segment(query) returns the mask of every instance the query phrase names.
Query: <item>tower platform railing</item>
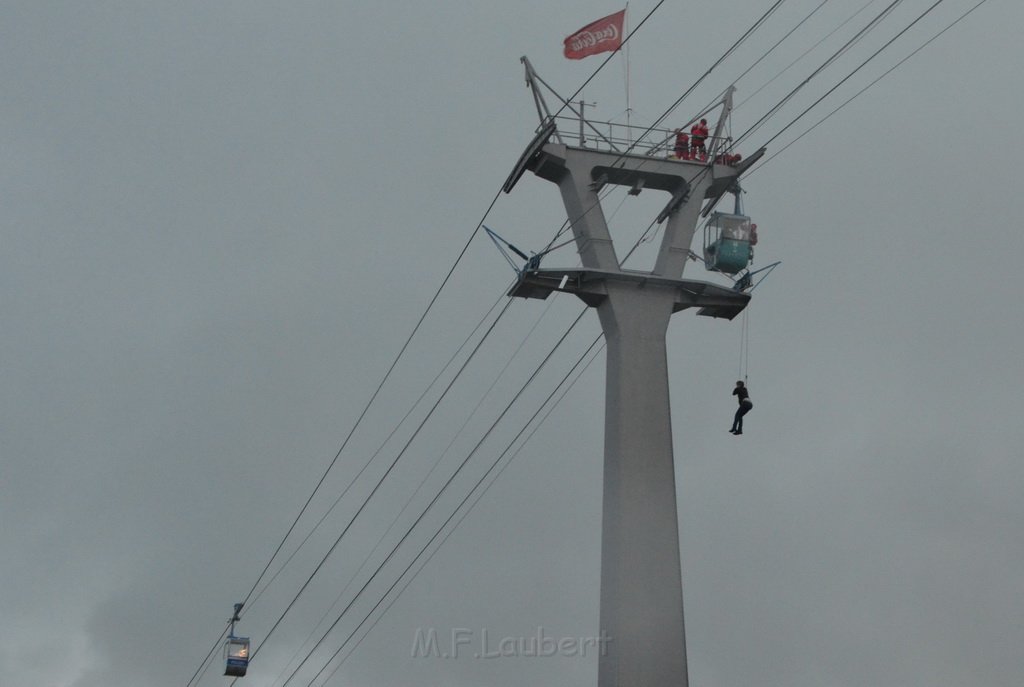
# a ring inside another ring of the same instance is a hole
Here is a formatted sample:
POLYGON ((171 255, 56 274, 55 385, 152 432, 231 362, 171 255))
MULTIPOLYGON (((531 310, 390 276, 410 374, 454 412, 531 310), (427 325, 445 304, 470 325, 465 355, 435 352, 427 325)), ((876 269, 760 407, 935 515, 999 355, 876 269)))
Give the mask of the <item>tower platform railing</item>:
MULTIPOLYGON (((553 117, 560 139, 568 145, 608 152, 617 152, 654 157, 671 158, 677 157, 675 150, 676 134, 675 129, 642 126, 612 121, 601 121, 563 115, 553 117)), ((708 136, 705 140, 705 150, 716 157, 733 155, 731 138, 708 136)), ((689 135, 688 128, 682 131, 689 135)))

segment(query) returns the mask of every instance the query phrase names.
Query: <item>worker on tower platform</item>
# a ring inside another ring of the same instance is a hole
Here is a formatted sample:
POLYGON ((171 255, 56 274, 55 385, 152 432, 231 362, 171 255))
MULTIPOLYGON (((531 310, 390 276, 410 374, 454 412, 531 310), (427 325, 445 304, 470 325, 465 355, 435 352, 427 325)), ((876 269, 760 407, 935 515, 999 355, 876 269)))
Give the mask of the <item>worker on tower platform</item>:
POLYGON ((736 386, 731 394, 738 397, 739 406, 734 417, 733 425, 730 432, 736 435, 742 434, 743 420, 744 415, 752 409, 753 405, 748 392, 743 381, 737 381, 736 386))
POLYGON ((674 150, 676 158, 686 160, 690 160, 690 151, 689 136, 680 129, 675 129, 675 143, 674 150))
POLYGON ((690 134, 691 142, 691 151, 693 159, 698 159, 702 161, 707 161, 707 152, 705 142, 709 135, 709 130, 706 119, 701 119, 700 122, 694 124, 691 128, 690 134))

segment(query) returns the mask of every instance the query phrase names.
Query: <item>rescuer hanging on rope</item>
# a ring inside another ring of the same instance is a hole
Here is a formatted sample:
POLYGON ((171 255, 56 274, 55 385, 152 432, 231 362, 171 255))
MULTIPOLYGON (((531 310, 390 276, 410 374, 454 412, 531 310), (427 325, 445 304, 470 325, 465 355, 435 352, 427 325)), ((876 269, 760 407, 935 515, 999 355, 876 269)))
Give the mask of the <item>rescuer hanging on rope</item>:
POLYGON ((743 381, 737 381, 736 386, 733 391, 732 394, 738 397, 739 406, 734 417, 733 425, 730 432, 736 435, 742 434, 743 420, 743 416, 751 410, 753 405, 748 392, 743 381))

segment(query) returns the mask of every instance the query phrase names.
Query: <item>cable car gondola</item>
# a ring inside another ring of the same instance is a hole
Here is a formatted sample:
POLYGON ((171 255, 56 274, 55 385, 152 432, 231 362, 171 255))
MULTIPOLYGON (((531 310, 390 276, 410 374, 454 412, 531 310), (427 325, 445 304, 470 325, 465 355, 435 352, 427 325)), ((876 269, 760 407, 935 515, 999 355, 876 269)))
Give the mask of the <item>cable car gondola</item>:
POLYGON ((750 217, 743 214, 740 196, 743 190, 735 188, 736 204, 734 213, 713 212, 704 228, 704 260, 706 268, 710 271, 717 271, 732 275, 738 273, 749 265, 753 257, 753 246, 757 243, 756 224, 751 223, 750 217))
POLYGON ((239 618, 239 614, 243 604, 239 603, 234 605, 234 614, 231 620, 230 631, 224 646, 225 669, 224 676, 242 677, 246 675, 250 653, 250 641, 248 637, 239 637, 234 635, 234 627, 239 618))
POLYGON ((229 636, 225 645, 225 659, 226 659, 224 675, 230 676, 241 677, 246 675, 249 658, 250 639, 246 637, 229 636))

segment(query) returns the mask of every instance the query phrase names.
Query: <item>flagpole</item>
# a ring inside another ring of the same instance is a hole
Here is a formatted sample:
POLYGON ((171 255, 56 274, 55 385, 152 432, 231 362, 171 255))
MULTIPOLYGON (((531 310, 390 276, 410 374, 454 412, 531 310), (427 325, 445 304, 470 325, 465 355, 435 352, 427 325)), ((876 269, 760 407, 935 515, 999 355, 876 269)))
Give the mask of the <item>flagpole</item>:
MULTIPOLYGON (((627 140, 632 143, 631 138, 630 117, 631 113, 630 106, 630 66, 629 53, 630 47, 627 41, 624 55, 625 63, 625 78, 626 100, 626 114, 627 140)), ((624 19, 624 27, 623 34, 629 36, 628 23, 628 1, 625 6, 624 19)))
MULTIPOLYGON (((624 37, 627 33, 625 22, 628 3, 626 8, 588 24, 563 40, 563 55, 569 59, 581 59, 590 55, 605 52, 622 52, 624 37)), ((628 45, 624 54, 626 78, 626 140, 632 144, 630 129, 631 125, 628 45)), ((583 106, 581 105, 580 117, 581 125, 580 141, 582 145, 583 137, 582 127, 584 123, 583 106)), ((585 102, 581 93, 581 103, 585 102)))

